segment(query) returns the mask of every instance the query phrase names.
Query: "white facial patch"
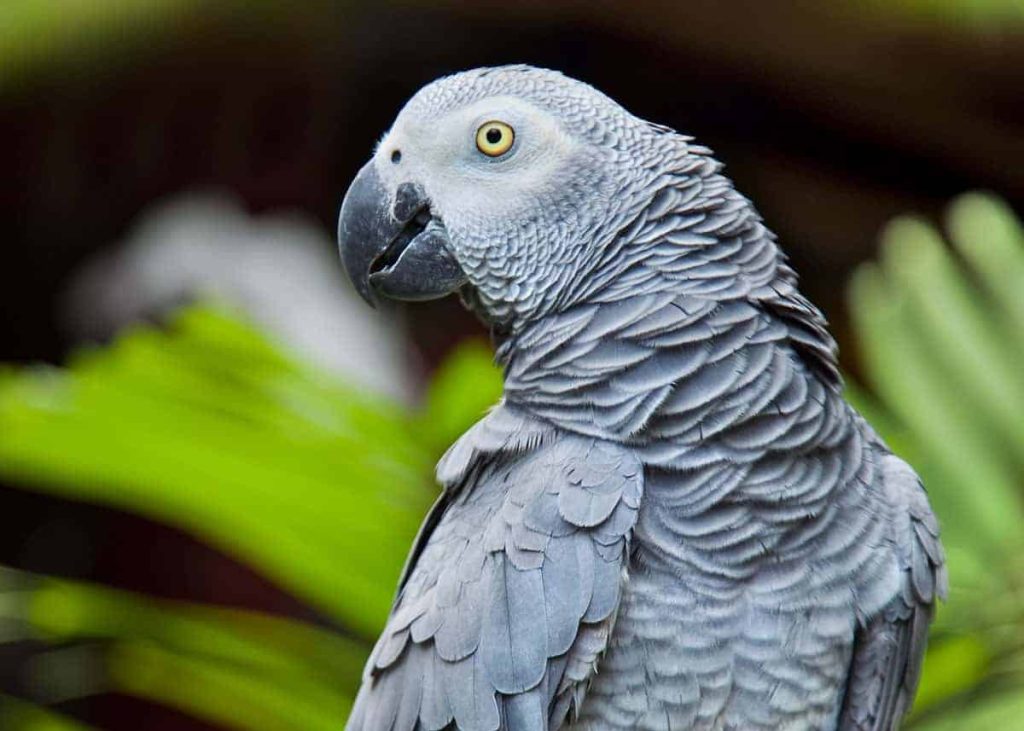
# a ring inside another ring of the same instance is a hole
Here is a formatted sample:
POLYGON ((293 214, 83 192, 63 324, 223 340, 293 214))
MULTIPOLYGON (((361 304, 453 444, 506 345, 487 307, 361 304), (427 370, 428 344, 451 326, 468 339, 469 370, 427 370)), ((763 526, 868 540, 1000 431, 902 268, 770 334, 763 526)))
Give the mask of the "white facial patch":
POLYGON ((444 217, 475 218, 483 214, 501 216, 523 209, 545 193, 552 184, 552 174, 559 166, 570 164, 578 145, 551 115, 520 99, 512 97, 489 97, 431 119, 416 118, 409 108, 404 109, 378 148, 377 163, 382 177, 396 185, 404 180, 418 180, 428 190, 436 211, 444 217), (499 157, 490 157, 479 150, 476 143, 477 130, 490 120, 502 122, 513 128, 515 140, 510 150, 499 157), (396 164, 391 160, 396 150, 400 152, 400 161, 396 164))

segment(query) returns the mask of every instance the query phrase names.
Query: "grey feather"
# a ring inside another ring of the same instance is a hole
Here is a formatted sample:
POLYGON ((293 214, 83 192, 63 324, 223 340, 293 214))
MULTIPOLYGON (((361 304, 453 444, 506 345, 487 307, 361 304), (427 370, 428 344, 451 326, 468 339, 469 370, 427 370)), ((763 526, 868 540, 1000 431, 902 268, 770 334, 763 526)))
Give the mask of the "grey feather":
POLYGON ((546 641, 547 632, 542 575, 540 570, 520 571, 497 555, 497 570, 491 587, 490 604, 486 611, 486 621, 482 629, 480 652, 491 684, 499 693, 516 694, 533 688, 542 681, 548 656, 546 641))

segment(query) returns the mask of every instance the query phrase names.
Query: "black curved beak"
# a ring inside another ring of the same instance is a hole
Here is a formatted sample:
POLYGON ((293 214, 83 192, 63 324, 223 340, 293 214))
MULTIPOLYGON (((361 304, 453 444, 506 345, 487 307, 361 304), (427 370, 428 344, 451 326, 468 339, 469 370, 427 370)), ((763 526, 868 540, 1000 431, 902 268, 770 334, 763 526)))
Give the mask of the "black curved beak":
POLYGON ((453 252, 443 223, 433 215, 422 187, 412 183, 403 183, 397 189, 393 205, 372 161, 361 169, 351 184, 342 204, 338 229, 339 249, 346 273, 361 296, 374 307, 381 297, 415 301, 439 298, 458 290, 467 280, 453 252))

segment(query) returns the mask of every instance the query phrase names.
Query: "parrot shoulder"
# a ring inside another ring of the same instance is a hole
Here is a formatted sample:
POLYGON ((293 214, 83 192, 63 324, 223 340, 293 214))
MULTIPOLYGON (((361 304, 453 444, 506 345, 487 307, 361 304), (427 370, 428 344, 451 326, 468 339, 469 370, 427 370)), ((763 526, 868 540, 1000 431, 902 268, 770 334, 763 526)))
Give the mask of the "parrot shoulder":
POLYGON ((454 722, 463 731, 545 731, 558 728, 582 701, 587 684, 608 641, 626 577, 629 544, 643 489, 643 467, 629 449, 593 438, 566 434, 509 406, 499 405, 451 448, 437 468, 446 491, 427 520, 410 557, 391 616, 369 660, 348 728, 354 731, 440 729, 454 722))

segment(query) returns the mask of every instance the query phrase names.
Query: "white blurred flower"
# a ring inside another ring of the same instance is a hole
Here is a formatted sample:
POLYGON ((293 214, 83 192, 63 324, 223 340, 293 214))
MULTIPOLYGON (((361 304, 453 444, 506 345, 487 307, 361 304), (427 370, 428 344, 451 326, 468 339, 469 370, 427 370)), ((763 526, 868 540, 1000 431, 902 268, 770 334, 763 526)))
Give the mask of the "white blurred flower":
POLYGON ((160 204, 143 214, 125 242, 91 259, 75 274, 66 294, 63 317, 74 337, 103 340, 128 323, 154 317, 192 299, 210 299, 238 309, 269 334, 302 358, 368 388, 409 402, 413 380, 402 335, 391 318, 385 319, 361 301, 344 277, 333 242, 312 219, 296 213, 250 217, 235 200, 225 194, 191 193, 160 204))

